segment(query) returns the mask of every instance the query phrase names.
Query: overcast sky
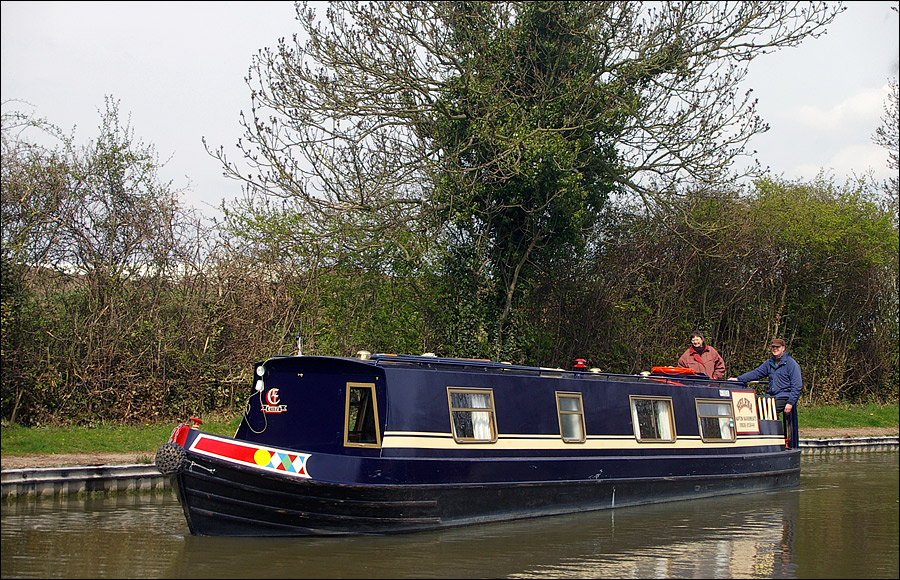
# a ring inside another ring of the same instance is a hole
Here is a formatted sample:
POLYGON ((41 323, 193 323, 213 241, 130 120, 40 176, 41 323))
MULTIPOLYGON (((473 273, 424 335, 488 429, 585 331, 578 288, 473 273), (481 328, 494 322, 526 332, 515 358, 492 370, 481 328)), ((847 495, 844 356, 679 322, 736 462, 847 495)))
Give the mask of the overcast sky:
MULTIPOLYGON (((2 89, 3 113, 13 110, 32 112, 69 132, 73 127, 80 143, 97 137, 106 94, 119 100, 121 115, 129 115, 136 139, 154 146, 165 166, 160 172, 161 179, 185 189, 184 202, 212 216, 221 200, 240 196, 240 184, 222 177, 219 163, 205 152, 201 140, 204 136, 214 148, 222 144, 233 159, 237 153, 234 145, 240 136, 239 111, 249 109, 249 90, 244 80, 254 53, 297 31, 292 2, 38 2, 2 1, 2 89)), ((745 88, 752 88, 759 101, 758 110, 772 130, 751 140, 762 164, 788 179, 813 179, 821 169, 839 180, 872 169, 880 180, 891 174, 886 166, 887 152, 871 141, 884 113, 888 79, 898 77, 900 20, 891 8, 898 2, 850 2, 824 36, 752 61, 745 88)))

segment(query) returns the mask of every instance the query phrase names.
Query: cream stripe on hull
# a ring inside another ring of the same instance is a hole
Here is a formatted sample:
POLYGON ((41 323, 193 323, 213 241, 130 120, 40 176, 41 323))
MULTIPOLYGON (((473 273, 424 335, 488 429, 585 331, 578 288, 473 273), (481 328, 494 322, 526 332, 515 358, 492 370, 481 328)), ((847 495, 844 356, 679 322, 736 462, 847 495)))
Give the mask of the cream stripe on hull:
POLYGON ((424 449, 459 450, 485 448, 501 450, 519 450, 526 451, 538 449, 547 450, 556 449, 570 451, 574 449, 601 450, 646 449, 651 448, 670 449, 729 448, 744 448, 775 445, 784 445, 784 437, 779 435, 757 435, 740 437, 734 442, 704 442, 698 437, 677 437, 675 441, 669 442, 650 441, 646 442, 637 442, 633 436, 589 436, 584 443, 565 443, 556 435, 501 435, 496 442, 457 443, 449 433, 408 432, 395 432, 387 431, 382 441, 382 448, 403 449, 424 449))

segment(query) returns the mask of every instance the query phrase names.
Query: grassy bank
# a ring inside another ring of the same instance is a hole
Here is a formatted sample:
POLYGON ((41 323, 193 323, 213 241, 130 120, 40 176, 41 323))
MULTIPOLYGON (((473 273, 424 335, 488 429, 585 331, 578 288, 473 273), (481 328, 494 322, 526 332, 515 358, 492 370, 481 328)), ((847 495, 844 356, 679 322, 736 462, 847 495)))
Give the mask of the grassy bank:
POLYGON ((848 405, 805 407, 800 406, 799 423, 801 430, 805 428, 843 428, 866 427, 897 427, 900 422, 898 418, 898 404, 880 406, 879 405, 848 405))
MULTIPOLYGON (((82 453, 148 453, 152 455, 158 447, 169 440, 176 423, 144 424, 134 426, 102 425, 94 427, 53 427, 29 428, 3 423, 0 441, 0 454, 7 455, 82 453)), ((202 429, 213 433, 230 436, 234 434, 240 421, 239 416, 232 419, 213 419, 203 422, 202 429)))
MULTIPOLYGON (((154 453, 158 447, 169 439, 175 423, 128 426, 104 425, 94 427, 78 427, 62 428, 56 427, 32 428, 3 424, 0 451, 4 455, 50 454, 69 453, 154 453)), ((885 406, 869 405, 849 405, 810 407, 801 407, 799 416, 800 428, 899 427, 898 404, 885 406)), ((203 429, 218 434, 233 435, 239 423, 239 416, 231 419, 211 419, 203 422, 203 429)))

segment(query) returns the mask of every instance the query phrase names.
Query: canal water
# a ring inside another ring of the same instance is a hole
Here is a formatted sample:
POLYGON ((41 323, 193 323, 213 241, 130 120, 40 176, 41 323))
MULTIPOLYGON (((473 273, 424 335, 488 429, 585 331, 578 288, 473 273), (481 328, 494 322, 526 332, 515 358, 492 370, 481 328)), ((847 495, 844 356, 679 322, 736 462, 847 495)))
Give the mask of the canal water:
POLYGON ((170 490, 76 498, 18 499, 2 505, 2 578, 19 578, 645 578, 898 578, 899 467, 897 451, 802 457, 801 485, 788 490, 654 505, 394 536, 323 538, 216 538, 191 536, 175 496, 170 490))

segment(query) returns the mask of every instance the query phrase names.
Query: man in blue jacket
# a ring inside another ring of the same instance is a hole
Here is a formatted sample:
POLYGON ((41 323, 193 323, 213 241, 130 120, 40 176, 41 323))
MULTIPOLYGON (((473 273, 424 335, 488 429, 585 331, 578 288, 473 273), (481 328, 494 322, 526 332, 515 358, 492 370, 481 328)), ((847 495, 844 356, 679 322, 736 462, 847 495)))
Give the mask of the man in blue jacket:
POLYGON ((796 406, 802 389, 802 376, 799 364, 787 353, 784 339, 774 339, 771 343, 772 356, 755 369, 729 380, 734 380, 746 383, 768 377, 769 383, 766 394, 775 398, 777 411, 783 413, 783 418, 789 425, 789 431, 786 424, 786 433, 789 437, 789 447, 794 448, 798 447, 799 428, 797 418, 796 406))

